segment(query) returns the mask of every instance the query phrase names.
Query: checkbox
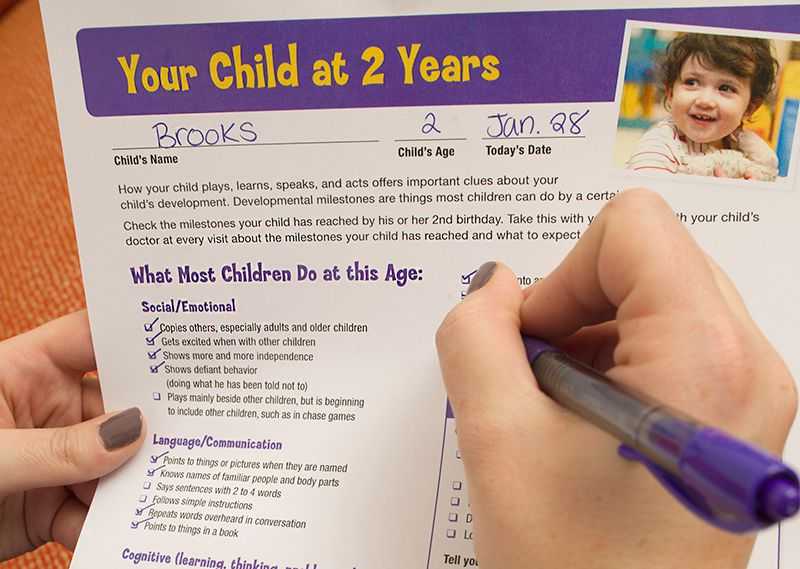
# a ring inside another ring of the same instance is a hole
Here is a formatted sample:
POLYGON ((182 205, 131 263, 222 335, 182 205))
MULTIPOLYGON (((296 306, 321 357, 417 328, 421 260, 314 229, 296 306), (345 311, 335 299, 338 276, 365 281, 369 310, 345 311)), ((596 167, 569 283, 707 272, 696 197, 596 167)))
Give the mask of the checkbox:
POLYGON ((466 274, 462 274, 461 277, 461 283, 464 285, 468 285, 471 283, 472 279, 477 272, 477 269, 466 274))
POLYGON ((448 516, 448 521, 454 523, 458 521, 458 514, 454 512, 450 512, 448 516))
POLYGON ((152 396, 153 400, 158 401, 162 400, 161 399, 161 394, 157 392, 153 392, 152 396))
POLYGON ((148 469, 146 473, 147 476, 149 477, 153 477, 155 474, 156 470, 152 469, 148 469))
POLYGON ((143 485, 143 489, 147 490, 151 489, 152 484, 148 481, 145 481, 143 485))
POLYGON ((451 539, 456 537, 456 530, 452 529, 448 529, 446 533, 447 538, 451 538, 451 539))
POLYGON ((157 338, 163 333, 163 329, 158 332, 152 336, 145 337, 145 340, 148 346, 154 346, 157 338))
POLYGON ((455 491, 460 491, 462 488, 462 482, 460 481, 453 481, 452 484, 452 489, 455 491))
POLYGON ((147 495, 143 495, 145 494, 141 495, 140 494, 139 501, 141 503, 145 503, 147 500, 147 495))
POLYGON ((157 317, 152 322, 144 324, 144 331, 147 332, 152 332, 154 328, 154 325, 158 322, 159 318, 157 317))
POLYGON ((157 358, 158 354, 161 350, 161 348, 160 348, 154 351, 149 351, 148 350, 147 355, 149 359, 154 360, 157 358))
POLYGON ((165 361, 162 360, 159 364, 155 365, 150 365, 150 372, 153 373, 158 373, 159 369, 163 364, 164 366, 165 361))
POLYGON ((131 521, 130 525, 131 529, 137 529, 139 525, 139 523, 135 521, 131 521))
POLYGON ((450 505, 453 506, 459 506, 460 504, 460 498, 458 497, 452 497, 450 501, 450 505))

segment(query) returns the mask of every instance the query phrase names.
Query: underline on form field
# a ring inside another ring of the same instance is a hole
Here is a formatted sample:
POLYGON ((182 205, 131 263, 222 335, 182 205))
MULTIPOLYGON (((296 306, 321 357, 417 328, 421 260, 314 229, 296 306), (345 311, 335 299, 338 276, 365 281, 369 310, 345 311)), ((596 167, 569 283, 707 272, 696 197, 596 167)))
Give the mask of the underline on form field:
POLYGON ((482 140, 496 141, 517 140, 554 139, 584 139, 587 137, 584 135, 566 135, 564 136, 520 136, 498 137, 483 137, 482 140))
POLYGON ((435 142, 458 141, 464 141, 469 140, 466 138, 414 138, 410 139, 395 139, 394 142, 435 142))
POLYGON ((377 140, 338 140, 316 141, 300 141, 278 142, 250 143, 226 144, 217 144, 213 145, 209 144, 166 147, 111 147, 112 151, 152 150, 176 150, 202 148, 246 147, 263 146, 281 146, 304 145, 346 144, 360 144, 377 143, 382 141, 377 140))

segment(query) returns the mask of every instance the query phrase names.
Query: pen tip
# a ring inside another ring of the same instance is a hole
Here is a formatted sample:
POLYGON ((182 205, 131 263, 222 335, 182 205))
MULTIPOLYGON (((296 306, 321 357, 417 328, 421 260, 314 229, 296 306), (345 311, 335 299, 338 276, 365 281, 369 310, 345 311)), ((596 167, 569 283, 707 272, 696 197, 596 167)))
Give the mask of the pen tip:
POLYGON ((800 508, 800 495, 797 482, 788 480, 784 478, 778 478, 773 480, 769 481, 763 493, 763 512, 772 521, 779 521, 790 517, 796 514, 800 508))

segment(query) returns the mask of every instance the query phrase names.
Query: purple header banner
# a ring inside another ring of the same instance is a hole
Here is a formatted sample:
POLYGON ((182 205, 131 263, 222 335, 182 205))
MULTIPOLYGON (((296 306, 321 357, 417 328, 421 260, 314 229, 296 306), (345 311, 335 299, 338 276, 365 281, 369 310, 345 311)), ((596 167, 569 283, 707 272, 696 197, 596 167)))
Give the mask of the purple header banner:
POLYGON ((607 10, 415 16, 268 22, 248 22, 81 29, 76 36, 87 110, 93 116, 108 116, 304 109, 512 103, 595 102, 613 101, 626 20, 633 20, 788 33, 800 33, 800 5, 775 6, 673 9, 607 10))

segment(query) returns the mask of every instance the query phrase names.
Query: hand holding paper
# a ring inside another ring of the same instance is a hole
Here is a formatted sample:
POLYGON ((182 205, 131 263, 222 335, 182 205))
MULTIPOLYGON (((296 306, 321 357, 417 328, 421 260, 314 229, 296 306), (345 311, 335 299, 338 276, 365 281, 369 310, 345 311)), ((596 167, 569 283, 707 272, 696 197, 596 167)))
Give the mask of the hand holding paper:
POLYGON ((104 414, 99 385, 96 379, 83 378, 86 372, 96 368, 86 312, 78 312, 54 321, 28 333, 0 343, 0 561, 22 554, 52 540, 74 549, 96 486, 96 479, 113 471, 134 455, 143 442, 143 420, 136 407, 117 414, 104 414))
POLYGON ((645 191, 623 193, 606 207, 570 254, 551 275, 523 293, 508 269, 499 264, 486 284, 473 292, 446 319, 437 335, 443 374, 458 422, 459 441, 469 481, 480 563, 490 566, 517 567, 554 564, 587 567, 635 567, 674 563, 677 550, 684 566, 746 567, 753 539, 728 536, 694 519, 641 468, 618 458, 615 440, 561 408, 536 389, 519 337, 520 332, 549 339, 623 385, 630 386, 779 455, 795 412, 796 398, 791 375, 752 321, 728 279, 701 251, 662 200, 645 191), (648 239, 630 238, 648 232, 648 239))

